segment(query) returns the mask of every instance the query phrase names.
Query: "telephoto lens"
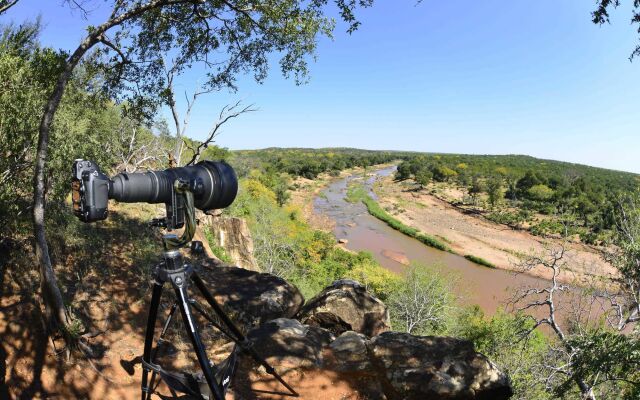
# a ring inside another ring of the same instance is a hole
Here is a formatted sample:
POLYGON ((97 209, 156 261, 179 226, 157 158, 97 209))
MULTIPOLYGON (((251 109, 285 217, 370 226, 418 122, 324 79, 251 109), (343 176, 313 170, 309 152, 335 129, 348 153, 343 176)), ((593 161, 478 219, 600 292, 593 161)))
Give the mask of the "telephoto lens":
POLYGON ((109 187, 109 198, 124 202, 171 203, 172 188, 175 181, 179 179, 187 181, 196 181, 200 183, 194 194, 194 207, 204 211, 228 207, 235 199, 238 189, 238 184, 235 172, 231 166, 225 162, 202 161, 192 166, 173 168, 162 171, 151 171, 143 173, 121 173, 112 178, 109 187))

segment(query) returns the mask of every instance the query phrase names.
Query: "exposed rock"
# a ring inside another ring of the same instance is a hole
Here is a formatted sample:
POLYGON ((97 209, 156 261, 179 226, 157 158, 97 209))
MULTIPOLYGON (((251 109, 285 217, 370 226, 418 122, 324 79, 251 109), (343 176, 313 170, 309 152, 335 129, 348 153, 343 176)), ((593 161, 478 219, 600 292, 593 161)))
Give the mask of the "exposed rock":
POLYGON ((348 243, 348 239, 343 238, 339 238, 341 239, 338 239, 338 243, 341 244, 346 244, 348 243))
POLYGON ((381 253, 383 256, 401 264, 405 265, 409 265, 410 261, 408 257, 404 253, 400 252, 392 251, 393 250, 384 249, 381 253))
POLYGON ((223 248, 228 256, 233 260, 233 264, 245 269, 256 271, 261 271, 253 255, 254 250, 252 238, 245 219, 232 217, 231 218, 223 217, 210 217, 209 221, 209 226, 217 245, 223 248))
POLYGON ((322 364, 322 349, 331 343, 334 337, 331 333, 324 329, 305 325, 296 320, 283 318, 279 318, 268 322, 249 332, 247 336, 253 343, 257 352, 280 373, 299 368, 319 368, 322 364))
POLYGON ((305 324, 313 326, 321 327, 328 330, 334 334, 339 335, 344 332, 349 331, 352 329, 351 325, 342 320, 341 318, 332 313, 328 312, 317 312, 304 320, 305 324))
POLYGON ((323 354, 323 366, 328 369, 341 372, 373 372, 373 366, 370 360, 367 347, 367 337, 362 334, 352 331, 347 331, 334 340, 325 350, 323 354))
POLYGON ((297 288, 281 278, 270 274, 257 272, 235 267, 225 266, 212 266, 205 264, 200 273, 211 293, 236 324, 246 332, 250 329, 264 322, 281 317, 288 318, 292 317, 298 313, 305 299, 297 288))
POLYGON ((427 336, 423 337, 397 332, 386 332, 372 339, 369 344, 373 363, 380 372, 385 392, 390 399, 401 399, 405 400, 416 399, 426 400, 433 399, 508 399, 512 394, 509 378, 497 369, 494 364, 483 355, 475 352, 471 342, 455 338, 427 336))
POLYGON ((215 258, 215 256, 205 236, 202 232, 200 226, 198 226, 195 231, 193 239, 195 241, 200 241, 202 244, 204 256, 208 258, 215 258))
POLYGON ((335 334, 340 334, 348 330, 352 330, 370 336, 374 336, 382 332, 390 330, 390 322, 388 310, 384 303, 366 291, 365 287, 355 281, 349 280, 338 280, 324 290, 305 305, 299 319, 303 322, 330 330, 335 334))

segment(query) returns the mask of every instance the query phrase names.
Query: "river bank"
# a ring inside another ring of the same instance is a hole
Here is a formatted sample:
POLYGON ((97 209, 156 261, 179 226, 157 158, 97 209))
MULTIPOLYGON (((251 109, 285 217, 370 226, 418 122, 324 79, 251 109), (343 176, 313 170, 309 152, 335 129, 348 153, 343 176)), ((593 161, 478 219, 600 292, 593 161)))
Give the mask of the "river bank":
MULTIPOLYGON (((515 230, 503 225, 494 223, 472 213, 465 213, 458 208, 426 191, 415 191, 396 181, 395 183, 391 175, 380 177, 374 188, 374 192, 381 207, 401 222, 426 234, 441 239, 457 254, 472 254, 488 261, 500 269, 518 272, 520 260, 527 255, 538 255, 546 253, 546 247, 565 246, 567 266, 561 273, 560 279, 564 282, 586 286, 601 278, 610 279, 615 275, 616 271, 613 266, 605 262, 597 250, 584 244, 564 241, 556 238, 542 238, 521 230, 515 230)), ((539 265, 527 272, 531 275, 547 279, 551 278, 551 271, 539 265)))

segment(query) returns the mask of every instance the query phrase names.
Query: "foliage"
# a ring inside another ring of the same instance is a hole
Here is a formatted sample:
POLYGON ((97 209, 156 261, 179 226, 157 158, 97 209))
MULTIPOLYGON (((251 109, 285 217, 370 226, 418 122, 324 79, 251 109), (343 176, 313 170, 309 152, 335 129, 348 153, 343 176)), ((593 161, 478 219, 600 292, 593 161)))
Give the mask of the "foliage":
POLYGON ((370 214, 384 222, 391 227, 401 232, 406 235, 414 238, 426 245, 432 247, 445 251, 452 251, 449 247, 434 237, 427 235, 414 228, 408 226, 390 215, 384 210, 379 205, 377 202, 367 195, 361 199, 370 214))
POLYGON ((395 329, 409 333, 420 335, 439 334, 447 331, 452 320, 451 316, 456 308, 453 294, 453 288, 455 280, 434 268, 421 265, 412 265, 406 272, 403 278, 396 286, 389 296, 387 303, 392 317, 392 323, 395 329))
POLYGON ((300 212, 295 207, 289 206, 283 207, 278 204, 275 193, 260 181, 264 176, 264 171, 253 171, 249 177, 241 180, 240 192, 233 205, 226 209, 225 213, 247 219, 254 242, 256 260, 263 270, 283 277, 295 284, 308 299, 336 280, 347 277, 360 280, 382 298, 385 298, 392 289, 390 273, 382 268, 368 253, 353 254, 336 246, 335 238, 331 234, 312 229, 299 218, 300 212))
POLYGON ((484 259, 483 258, 468 254, 464 256, 464 258, 477 264, 480 265, 495 269, 496 267, 494 264, 484 259))
POLYGON ((456 324, 451 333, 473 342, 476 350, 486 355, 497 364, 499 368, 510 376, 514 391, 514 399, 528 400, 533 399, 541 400, 554 398, 546 389, 545 385, 540 373, 540 366, 547 351, 548 340, 543 334, 539 332, 523 337, 523 333, 532 328, 532 321, 521 313, 511 314, 499 309, 493 317, 487 318, 478 306, 471 306, 464 309, 457 319, 456 324))
POLYGON ((347 191, 345 198, 346 201, 352 203, 356 203, 361 201, 368 196, 367 192, 364 185, 356 183, 352 181, 348 186, 347 191))
MULTIPOLYGON (((621 397, 627 399, 635 399, 640 393, 640 338, 637 332, 626 336, 615 331, 599 330, 586 335, 577 335, 568 339, 568 344, 574 348, 579 349, 572 359, 572 368, 575 375, 588 382, 595 382, 606 383, 611 380, 615 381, 619 384, 605 392, 611 397, 621 397)), ((571 381, 566 381, 557 387, 557 393, 565 393, 575 383, 571 381)))
MULTIPOLYGON (((627 193, 638 188, 640 178, 635 174, 549 160, 542 160, 527 156, 513 155, 496 156, 490 155, 473 155, 417 153, 413 154, 403 154, 397 158, 404 160, 398 166, 396 180, 417 179, 416 172, 426 170, 433 171, 435 181, 453 180, 451 176, 447 177, 440 173, 446 168, 457 172, 456 182, 466 190, 473 200, 473 205, 479 206, 482 193, 486 193, 492 213, 488 215, 488 219, 515 227, 522 226, 525 222, 529 222, 533 212, 549 215, 574 215, 583 228, 580 235, 581 239, 588 243, 600 243, 611 235, 610 231, 615 230, 613 212, 615 206, 613 199, 622 193, 627 193), (503 196, 510 200, 508 205, 512 210, 495 210, 503 198, 502 184, 507 188, 503 196)), ((542 233, 543 229, 533 229, 532 234, 542 233)))
POLYGON ((400 284, 400 277, 386 269, 380 267, 369 253, 370 260, 364 259, 344 274, 346 278, 353 279, 365 285, 368 291, 374 294, 379 298, 384 301, 394 292, 400 284))
POLYGON ((487 179, 486 187, 486 191, 489 199, 489 203, 492 208, 496 207, 502 198, 502 178, 498 176, 492 176, 487 179))
POLYGON ((527 193, 528 197, 533 200, 542 201, 546 201, 552 198, 554 193, 552 189, 547 186, 543 184, 536 184, 528 189, 526 193, 527 193))
POLYGON ((422 188, 424 188, 429 183, 431 179, 436 177, 428 170, 429 169, 423 168, 418 171, 415 175, 415 180, 418 185, 422 188))

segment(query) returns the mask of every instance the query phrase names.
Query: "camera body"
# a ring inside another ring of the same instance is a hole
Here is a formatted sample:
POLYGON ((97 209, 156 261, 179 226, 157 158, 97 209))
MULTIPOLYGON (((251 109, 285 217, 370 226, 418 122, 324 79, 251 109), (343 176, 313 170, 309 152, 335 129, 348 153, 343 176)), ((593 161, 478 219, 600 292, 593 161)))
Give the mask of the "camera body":
POLYGON ((74 214, 84 222, 92 222, 108 218, 108 207, 110 180, 106 175, 101 172, 99 167, 91 161, 78 159, 73 162, 72 172, 73 176, 72 181, 72 201, 74 214))
POLYGON ((186 190, 193 194, 193 207, 203 210, 226 208, 234 201, 238 188, 237 177, 232 167, 224 162, 203 161, 191 166, 172 168, 162 171, 150 171, 142 173, 122 173, 110 178, 100 171, 99 166, 92 161, 76 159, 72 167, 72 200, 74 214, 83 222, 93 222, 106 219, 108 215, 108 200, 113 199, 122 202, 166 203, 167 218, 159 224, 170 229, 177 229, 183 227, 185 206, 182 195, 176 192, 186 190))

